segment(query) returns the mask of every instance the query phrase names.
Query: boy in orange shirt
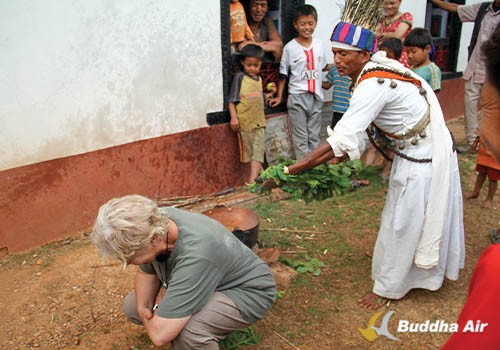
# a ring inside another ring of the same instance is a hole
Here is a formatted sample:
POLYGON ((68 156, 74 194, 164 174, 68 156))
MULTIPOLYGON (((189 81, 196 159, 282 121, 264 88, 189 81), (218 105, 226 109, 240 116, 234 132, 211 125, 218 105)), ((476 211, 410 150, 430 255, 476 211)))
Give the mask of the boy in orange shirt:
POLYGON ((247 23, 245 12, 243 5, 237 0, 231 0, 230 5, 230 33, 232 52, 236 52, 238 44, 247 40, 252 41, 254 37, 253 33, 247 23))

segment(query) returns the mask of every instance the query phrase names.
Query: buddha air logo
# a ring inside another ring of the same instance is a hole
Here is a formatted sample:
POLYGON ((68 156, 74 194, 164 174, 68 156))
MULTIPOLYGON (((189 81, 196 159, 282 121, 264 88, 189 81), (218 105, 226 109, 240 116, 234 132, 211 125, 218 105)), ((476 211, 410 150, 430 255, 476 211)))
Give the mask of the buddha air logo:
POLYGON ((388 328, 389 321, 395 312, 393 311, 388 311, 384 316, 381 323, 381 327, 374 327, 378 319, 384 312, 379 312, 372 316, 369 321, 367 328, 363 329, 362 328, 358 328, 363 337, 369 341, 373 341, 380 337, 380 336, 384 336, 392 340, 399 341, 399 339, 393 336, 390 332, 388 328))
MULTIPOLYGON (((488 324, 479 320, 468 320, 460 330, 459 323, 449 323, 443 320, 427 320, 424 322, 411 322, 407 320, 399 320, 397 330, 398 333, 454 333, 460 331, 464 333, 483 333, 488 324)), ((382 336, 384 336, 391 340, 399 341, 399 338, 394 337, 390 332, 388 328, 390 319, 394 315, 395 311, 389 311, 383 316, 380 327, 376 327, 375 325, 383 312, 379 312, 373 315, 369 320, 367 328, 358 328, 363 337, 369 341, 373 341, 382 336)))

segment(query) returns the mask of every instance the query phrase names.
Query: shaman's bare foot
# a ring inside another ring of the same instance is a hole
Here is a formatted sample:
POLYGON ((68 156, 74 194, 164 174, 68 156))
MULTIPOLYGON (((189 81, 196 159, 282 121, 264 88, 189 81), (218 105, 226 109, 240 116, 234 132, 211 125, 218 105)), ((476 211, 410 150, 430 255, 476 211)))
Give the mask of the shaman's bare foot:
POLYGON ((362 307, 371 310, 376 310, 383 306, 387 303, 389 299, 384 298, 375 294, 375 293, 371 292, 370 293, 359 299, 358 301, 362 307))

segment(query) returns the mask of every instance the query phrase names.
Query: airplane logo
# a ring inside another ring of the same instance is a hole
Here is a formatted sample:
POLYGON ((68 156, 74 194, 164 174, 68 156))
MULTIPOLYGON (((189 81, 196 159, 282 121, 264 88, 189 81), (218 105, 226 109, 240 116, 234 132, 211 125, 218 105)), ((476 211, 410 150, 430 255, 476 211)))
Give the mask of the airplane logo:
POLYGON ((394 311, 390 311, 383 317, 382 322, 380 327, 374 327, 377 320, 384 312, 379 312, 372 316, 369 321, 367 328, 363 329, 364 328, 358 328, 363 337, 369 341, 373 341, 380 337, 380 336, 384 336, 392 340, 399 341, 399 339, 393 336, 390 332, 388 328, 388 324, 390 319, 395 312, 394 311))

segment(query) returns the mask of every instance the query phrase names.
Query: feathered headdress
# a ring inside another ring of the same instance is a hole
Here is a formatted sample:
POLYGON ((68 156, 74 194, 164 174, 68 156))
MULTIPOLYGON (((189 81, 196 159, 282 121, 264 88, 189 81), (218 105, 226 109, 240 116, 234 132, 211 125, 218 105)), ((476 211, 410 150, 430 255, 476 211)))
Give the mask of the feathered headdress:
POLYGON ((354 50, 367 50, 374 53, 377 49, 377 38, 375 32, 382 15, 382 6, 383 0, 346 0, 341 21, 336 26, 331 37, 332 47, 354 50))

